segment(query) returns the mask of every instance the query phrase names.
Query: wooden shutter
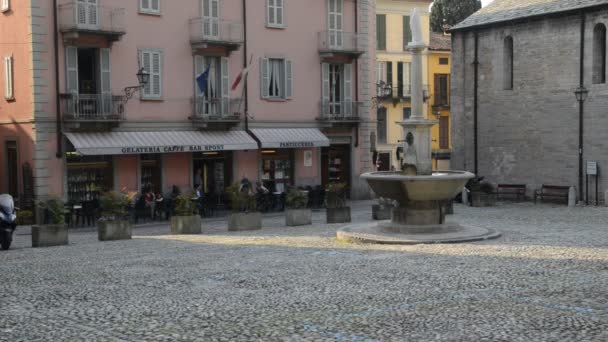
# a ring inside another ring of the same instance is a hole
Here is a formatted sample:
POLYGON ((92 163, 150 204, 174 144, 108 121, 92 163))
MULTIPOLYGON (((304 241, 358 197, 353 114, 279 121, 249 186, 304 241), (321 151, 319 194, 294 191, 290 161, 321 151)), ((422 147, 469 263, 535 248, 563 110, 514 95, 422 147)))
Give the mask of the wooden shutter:
POLYGON ((412 36, 410 24, 410 17, 408 16, 403 16, 403 48, 405 51, 407 46, 412 40, 412 36))
POLYGON ((270 77, 269 73, 270 73, 269 59, 267 58, 264 58, 260 59, 260 75, 261 97, 264 98, 268 98, 269 96, 270 77))
POLYGON ((404 63, 402 62, 397 62, 397 79, 398 91, 398 95, 399 97, 403 97, 404 92, 403 73, 404 63))
POLYGON ((222 97, 221 106, 222 106, 221 110, 221 114, 228 114, 229 112, 230 85, 229 74, 229 67, 228 58, 222 57, 220 62, 221 82, 221 99, 222 97))
POLYGON ((344 76, 343 74, 344 84, 343 88, 344 94, 344 114, 349 117, 353 115, 353 110, 354 106, 353 101, 353 93, 352 80, 353 74, 352 69, 352 64, 344 64, 344 76))
POLYGON ((65 53, 66 55, 66 91, 71 94, 77 95, 79 90, 78 79, 78 49, 75 47, 66 47, 65 53))
POLYGON ((110 49, 105 49, 100 49, 100 70, 101 98, 102 106, 104 113, 110 113, 112 109, 112 101, 111 78, 110 49))
POLYGON ((441 116, 439 121, 440 133, 440 149, 449 149, 449 117, 447 116, 441 116))
POLYGON ((285 59, 284 63, 285 69, 285 89, 284 98, 288 99, 292 98, 293 94, 293 64, 292 60, 289 59, 285 59))
POLYGON ((13 56, 9 56, 5 57, 5 98, 8 100, 13 100, 14 98, 14 77, 13 73, 14 71, 13 60, 14 62, 13 56))
POLYGON ((322 63, 322 95, 323 111, 329 113, 330 90, 330 77, 329 64, 327 63, 322 63))
POLYGON ((440 83, 440 74, 434 74, 434 105, 436 106, 441 105, 440 83))
POLYGON ((152 60, 151 64, 152 68, 152 77, 151 75, 152 83, 152 95, 157 98, 160 98, 162 95, 162 56, 160 52, 154 52, 151 54, 152 60))
POLYGON ((386 63, 386 83, 392 85, 393 83, 393 62, 389 61, 387 62, 386 63))
POLYGON ((384 14, 378 14, 376 17, 377 42, 377 50, 386 50, 386 15, 384 14))

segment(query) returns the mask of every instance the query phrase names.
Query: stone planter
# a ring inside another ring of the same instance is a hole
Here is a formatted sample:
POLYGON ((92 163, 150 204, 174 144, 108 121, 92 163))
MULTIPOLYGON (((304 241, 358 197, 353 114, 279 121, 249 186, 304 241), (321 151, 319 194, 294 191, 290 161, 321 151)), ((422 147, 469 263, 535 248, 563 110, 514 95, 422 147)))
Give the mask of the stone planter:
POLYGON ((239 231, 260 230, 262 226, 262 218, 261 213, 257 212, 250 213, 234 213, 229 216, 228 231, 239 231))
POLYGON ((312 224, 312 213, 311 209, 286 209, 286 226, 299 226, 308 225, 312 224))
POLYGON ((68 245, 68 229, 66 225, 42 225, 40 226, 32 226, 31 231, 32 247, 36 248, 39 247, 48 247, 55 246, 68 245))
POLYGON ((98 231, 98 237, 99 241, 103 241, 122 240, 131 239, 132 235, 132 224, 128 221, 98 221, 97 225, 98 231))
POLYGON ((327 208, 326 213, 326 222, 330 224, 333 223, 351 223, 351 211, 350 207, 342 207, 340 208, 327 208))
POLYGON ((387 205, 373 205, 372 208, 372 216, 373 220, 390 220, 391 218, 391 211, 392 213, 393 206, 387 205))
POLYGON ((200 216, 196 215, 190 216, 171 216, 171 235, 197 234, 201 234, 202 230, 202 221, 200 216))
POLYGON ((491 207, 495 205, 496 199, 496 195, 494 194, 490 194, 483 192, 472 192, 470 193, 471 197, 471 205, 474 207, 491 207))

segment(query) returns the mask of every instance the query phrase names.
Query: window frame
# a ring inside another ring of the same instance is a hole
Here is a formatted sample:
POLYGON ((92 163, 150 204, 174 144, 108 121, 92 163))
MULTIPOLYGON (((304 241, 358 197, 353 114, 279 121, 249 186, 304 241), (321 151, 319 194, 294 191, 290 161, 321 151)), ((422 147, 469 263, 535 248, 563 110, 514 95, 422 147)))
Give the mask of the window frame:
POLYGON ((261 59, 260 66, 260 94, 261 98, 270 101, 281 101, 290 100, 293 96, 294 91, 293 72, 293 60, 285 57, 273 56, 269 56, 261 59), (272 61, 280 61, 279 71, 281 76, 279 80, 280 82, 279 96, 270 96, 271 64, 272 61), (267 75, 263 74, 265 69, 268 73, 267 75))
POLYGON ((607 27, 603 23, 599 23, 594 26, 593 32, 592 59, 592 84, 606 84, 607 80, 607 41, 608 37, 607 32, 607 27))
POLYGON ((149 80, 150 90, 150 94, 146 94, 145 87, 140 91, 140 100, 150 101, 162 101, 164 93, 163 84, 164 79, 163 75, 164 65, 164 55, 163 50, 159 49, 138 49, 138 58, 140 67, 144 67, 145 64, 143 59, 144 53, 150 53, 150 70, 145 70, 150 74, 149 80), (159 75, 159 95, 152 94, 152 85, 153 77, 159 75), (159 54, 159 72, 154 74, 152 71, 153 67, 152 64, 154 54, 159 54))
POLYGON ((377 13, 376 16, 376 50, 379 51, 387 51, 387 15, 384 13, 377 13), (384 35, 383 40, 382 42, 383 46, 380 46, 379 28, 380 27, 377 19, 381 17, 384 18, 384 30, 383 28, 384 35))
POLYGON ((4 67, 5 89, 5 96, 4 96, 7 101, 15 101, 14 86, 14 57, 11 55, 4 57, 4 67))
POLYGON ((388 134, 389 136, 388 127, 388 109, 385 107, 379 107, 377 111, 377 128, 376 126, 377 134, 377 138, 378 144, 387 144, 388 142, 388 134), (384 118, 382 119, 384 120, 380 120, 380 116, 381 112, 384 118), (383 131, 383 136, 379 133, 383 131))
POLYGON ((285 0, 281 0, 281 7, 277 6, 277 0, 272 0, 274 5, 271 7, 270 2, 271 0, 266 0, 265 17, 266 15, 266 28, 277 28, 281 29, 286 27, 285 22, 285 0), (274 21, 276 22, 270 23, 270 15, 271 8, 274 13, 274 21), (281 16, 281 21, 279 24, 277 21, 277 14, 280 10, 281 16))
POLYGON ((11 7, 10 0, 1 0, 0 12, 4 13, 10 11, 11 9, 11 7))
POLYGON ((152 0, 148 0, 149 5, 148 9, 143 7, 143 1, 145 0, 138 0, 139 3, 138 8, 138 13, 142 14, 151 15, 156 15, 158 16, 162 14, 162 0, 158 0, 158 10, 154 10, 152 7, 152 0))

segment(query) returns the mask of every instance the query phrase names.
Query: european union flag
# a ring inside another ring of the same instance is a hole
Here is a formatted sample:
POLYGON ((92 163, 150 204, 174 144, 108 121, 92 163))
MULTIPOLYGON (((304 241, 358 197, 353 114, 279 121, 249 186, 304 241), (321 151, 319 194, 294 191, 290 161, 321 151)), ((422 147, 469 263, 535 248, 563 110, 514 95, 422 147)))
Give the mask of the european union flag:
POLYGON ((196 81, 201 92, 201 93, 205 93, 207 89, 208 85, 208 81, 210 69, 210 65, 208 65, 205 71, 196 77, 196 81))

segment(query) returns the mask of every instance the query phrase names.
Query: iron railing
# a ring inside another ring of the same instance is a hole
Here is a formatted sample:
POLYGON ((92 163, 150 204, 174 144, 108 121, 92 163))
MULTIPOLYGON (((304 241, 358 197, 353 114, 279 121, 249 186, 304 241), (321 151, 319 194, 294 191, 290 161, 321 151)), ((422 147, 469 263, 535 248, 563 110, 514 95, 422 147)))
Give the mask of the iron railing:
POLYGON ((60 98, 62 106, 62 111, 64 119, 68 120, 83 121, 120 121, 125 119, 125 100, 124 96, 120 96, 108 94, 61 94, 60 98))
POLYGON ((362 53, 366 51, 364 44, 363 35, 357 33, 338 31, 323 31, 318 33, 318 48, 320 52, 337 52, 358 53, 362 53))
POLYGON ((190 39, 191 43, 199 43, 210 42, 235 44, 239 44, 243 43, 243 26, 241 22, 221 20, 214 18, 196 18, 190 20, 189 24, 190 30, 190 39))
POLYGON ((96 31, 121 34, 126 32, 125 21, 125 8, 109 7, 72 1, 69 2, 58 6, 58 14, 60 30, 64 32, 73 30, 92 31, 96 31))
POLYGON ((193 106, 193 119, 204 121, 240 121, 241 113, 244 109, 244 105, 240 99, 220 98, 212 98, 208 99, 205 97, 197 97, 192 100, 193 106))
POLYGON ((361 102, 349 101, 322 101, 320 104, 320 120, 327 121, 354 121, 359 120, 360 116, 360 108, 362 104, 361 102))

